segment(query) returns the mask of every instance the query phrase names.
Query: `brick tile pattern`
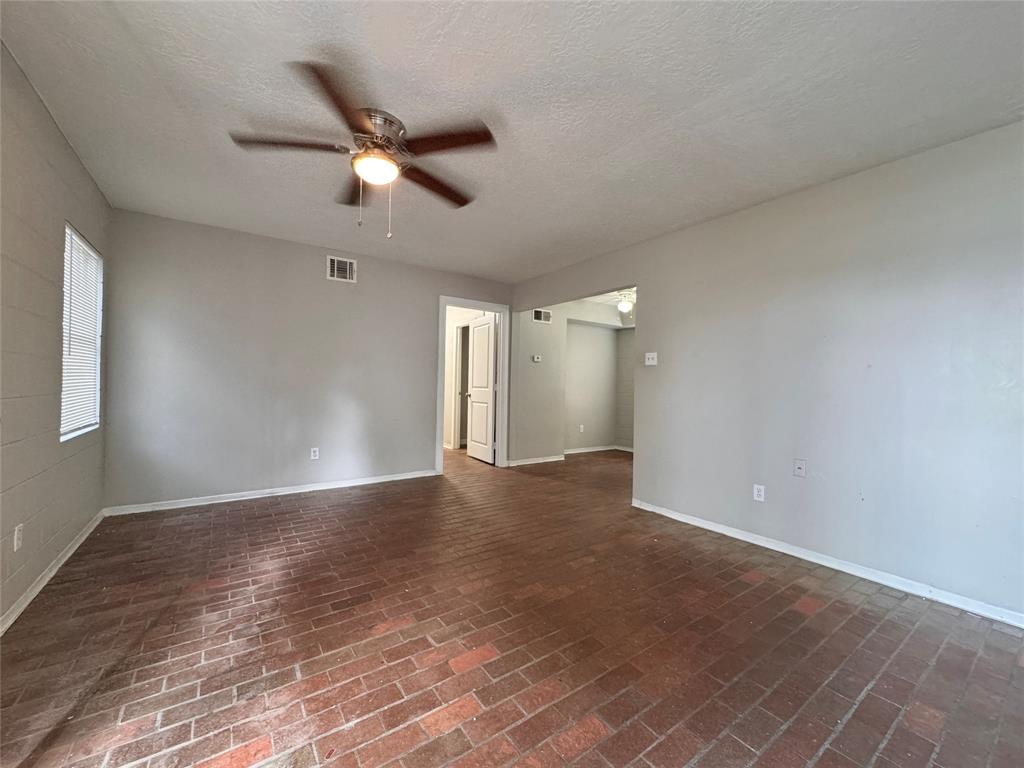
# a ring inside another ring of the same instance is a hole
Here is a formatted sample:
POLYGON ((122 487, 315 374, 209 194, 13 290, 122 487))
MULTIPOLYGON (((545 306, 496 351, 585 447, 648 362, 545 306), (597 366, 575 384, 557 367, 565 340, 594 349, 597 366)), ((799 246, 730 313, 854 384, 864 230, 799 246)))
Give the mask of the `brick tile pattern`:
POLYGON ((275 768, 413 768, 419 766, 629 766, 633 768, 757 766, 995 768, 1024 765, 1024 632, 1007 626, 630 507, 631 457, 611 452, 568 457, 566 462, 499 471, 450 452, 446 476, 107 519, 94 532, 2 639, 0 701, 3 767, 150 768, 269 766, 275 768))

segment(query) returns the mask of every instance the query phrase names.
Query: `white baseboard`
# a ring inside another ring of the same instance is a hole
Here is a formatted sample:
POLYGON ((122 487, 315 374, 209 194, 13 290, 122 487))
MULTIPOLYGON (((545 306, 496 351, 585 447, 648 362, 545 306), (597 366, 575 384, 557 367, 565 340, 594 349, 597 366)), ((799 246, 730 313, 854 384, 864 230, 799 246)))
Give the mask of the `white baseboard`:
POLYGON ((614 445, 608 445, 604 446, 598 446, 568 449, 563 452, 566 454, 576 454, 603 451, 615 450, 620 451, 633 452, 632 448, 614 445))
POLYGON ((90 521, 75 537, 58 556, 39 576, 26 591, 0 617, 0 636, 8 629, 50 580, 62 565, 66 562, 104 517, 104 513, 100 510, 90 521))
POLYGON ((614 446, 614 450, 617 450, 626 452, 633 453, 634 451, 633 447, 621 446, 614 446))
POLYGON ((560 461, 564 460, 565 455, 593 452, 599 451, 618 450, 632 453, 633 449, 628 447, 616 446, 599 446, 597 447, 591 447, 571 449, 566 449, 562 455, 549 456, 524 459, 509 460, 506 466, 513 467, 541 463, 560 461))
POLYGON ((101 513, 105 516, 112 516, 145 512, 183 508, 225 502, 340 488, 434 476, 438 474, 434 469, 397 474, 367 477, 338 481, 264 489, 240 492, 130 505, 123 505, 105 508, 101 513))
POLYGON ((514 467, 547 462, 564 461, 564 455, 558 455, 556 456, 541 457, 524 459, 509 460, 506 466, 514 467))
POLYGON ((942 603, 971 613, 1018 627, 1024 628, 1024 613, 986 603, 919 582, 855 563, 843 560, 781 541, 644 502, 634 497, 632 505, 673 519, 815 563, 912 594, 942 603))

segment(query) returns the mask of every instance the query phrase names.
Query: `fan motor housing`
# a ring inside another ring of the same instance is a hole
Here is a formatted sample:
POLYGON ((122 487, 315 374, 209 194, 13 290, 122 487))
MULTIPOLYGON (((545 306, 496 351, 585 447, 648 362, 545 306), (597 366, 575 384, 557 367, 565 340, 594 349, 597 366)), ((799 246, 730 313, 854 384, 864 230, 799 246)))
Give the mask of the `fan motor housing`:
POLYGON ((386 111, 374 108, 365 108, 361 110, 367 117, 372 125, 373 134, 355 134, 354 137, 362 150, 371 147, 381 148, 390 153, 405 155, 404 138, 407 130, 401 120, 386 111))

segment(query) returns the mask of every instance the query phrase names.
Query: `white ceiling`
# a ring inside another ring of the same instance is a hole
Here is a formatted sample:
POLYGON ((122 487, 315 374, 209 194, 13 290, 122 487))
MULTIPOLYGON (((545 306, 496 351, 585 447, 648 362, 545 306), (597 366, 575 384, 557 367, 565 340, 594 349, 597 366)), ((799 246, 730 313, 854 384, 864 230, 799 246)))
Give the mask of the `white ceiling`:
POLYGON ((610 305, 617 305, 621 299, 621 294, 625 291, 635 292, 637 288, 633 287, 588 297, 583 300, 610 305))
POLYGON ((72 3, 2 2, 2 36, 113 206, 514 282, 826 180, 1019 119, 1024 85, 1024 5, 1017 3, 448 3, 72 3), (344 64, 354 90, 369 104, 398 114, 413 135, 447 122, 480 116, 495 130, 497 151, 431 156, 422 166, 479 194, 474 204, 457 211, 409 183, 395 185, 394 239, 385 240, 385 207, 374 207, 359 230, 354 210, 332 202, 348 173, 343 161, 315 154, 241 151, 229 141, 228 130, 276 130, 349 141, 333 116, 284 63, 310 57, 344 64))

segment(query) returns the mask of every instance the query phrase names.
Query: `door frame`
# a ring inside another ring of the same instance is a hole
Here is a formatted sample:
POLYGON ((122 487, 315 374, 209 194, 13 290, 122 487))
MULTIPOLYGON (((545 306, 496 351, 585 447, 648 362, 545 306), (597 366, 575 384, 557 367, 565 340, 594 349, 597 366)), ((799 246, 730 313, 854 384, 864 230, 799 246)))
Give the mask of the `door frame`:
POLYGON ((469 328, 469 321, 454 326, 452 371, 460 379, 453 388, 452 417, 452 449, 461 450, 464 446, 461 440, 461 430, 462 426, 461 407, 465 397, 464 393, 460 395, 457 384, 461 382, 461 369, 463 345, 462 338, 462 331, 469 328))
POLYGON ((436 416, 435 443, 435 470, 438 475, 443 473, 443 449, 446 315, 449 306, 492 312, 497 316, 498 340, 496 381, 497 391, 495 418, 496 444, 495 467, 508 467, 508 425, 509 403, 511 312, 509 305, 442 295, 439 300, 438 326, 436 416))

